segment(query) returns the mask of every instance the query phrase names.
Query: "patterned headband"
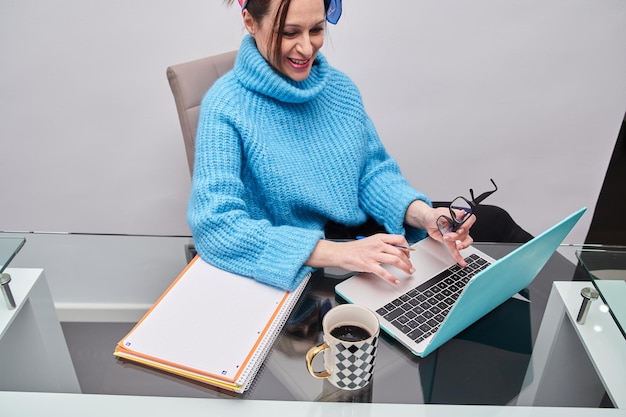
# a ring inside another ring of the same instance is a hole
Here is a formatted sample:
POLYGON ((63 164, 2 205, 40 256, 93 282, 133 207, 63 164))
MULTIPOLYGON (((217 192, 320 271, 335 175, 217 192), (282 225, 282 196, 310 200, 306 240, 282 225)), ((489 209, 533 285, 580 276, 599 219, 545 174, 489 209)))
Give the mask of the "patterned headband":
POLYGON ((342 12, 342 0, 325 0, 326 12, 326 19, 329 23, 333 24, 337 24, 337 23, 341 16, 342 12))
MULTIPOLYGON (((325 5, 326 9, 326 20, 332 24, 336 24, 341 16, 342 12, 342 0, 324 0, 325 5)), ((242 10, 247 6, 248 0, 238 0, 242 10)))

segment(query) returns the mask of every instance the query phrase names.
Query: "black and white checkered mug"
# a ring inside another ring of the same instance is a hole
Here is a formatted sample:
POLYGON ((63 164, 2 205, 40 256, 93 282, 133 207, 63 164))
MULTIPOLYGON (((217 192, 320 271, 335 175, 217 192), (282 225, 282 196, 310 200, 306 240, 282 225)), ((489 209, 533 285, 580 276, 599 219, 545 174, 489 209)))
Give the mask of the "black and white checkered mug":
POLYGON ((306 358, 307 368, 311 375, 317 378, 325 378, 336 387, 346 390, 355 390, 365 387, 371 380, 373 376, 380 326, 377 316, 370 310, 360 305, 344 304, 335 307, 326 313, 322 322, 324 342, 307 351, 306 358), (313 366, 314 357, 323 352, 324 371, 314 371, 313 366))

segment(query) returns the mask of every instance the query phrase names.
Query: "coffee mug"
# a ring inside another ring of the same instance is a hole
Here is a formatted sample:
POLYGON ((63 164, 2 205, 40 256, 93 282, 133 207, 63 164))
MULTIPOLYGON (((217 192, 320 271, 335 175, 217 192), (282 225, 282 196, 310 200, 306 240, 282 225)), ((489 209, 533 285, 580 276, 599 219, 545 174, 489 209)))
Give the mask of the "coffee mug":
POLYGON ((328 311, 324 317, 322 323, 324 342, 310 349, 306 355, 306 363, 309 373, 316 378, 324 378, 338 388, 346 390, 355 390, 365 387, 371 380, 373 376, 380 326, 377 316, 370 310, 360 305, 344 304, 335 307, 328 311), (316 356, 323 352, 324 370, 316 372, 313 368, 313 361, 316 356))

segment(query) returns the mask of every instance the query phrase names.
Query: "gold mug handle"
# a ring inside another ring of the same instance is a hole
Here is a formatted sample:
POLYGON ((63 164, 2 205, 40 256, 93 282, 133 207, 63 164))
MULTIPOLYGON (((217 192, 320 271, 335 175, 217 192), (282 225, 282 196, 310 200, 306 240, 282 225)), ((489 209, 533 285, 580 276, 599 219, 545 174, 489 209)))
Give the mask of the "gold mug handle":
POLYGON ((330 377, 331 374, 327 370, 317 372, 313 368, 313 361, 316 356, 324 350, 329 348, 331 346, 326 342, 323 343, 312 348, 307 352, 306 357, 306 362, 307 368, 309 372, 313 377, 322 379, 330 377))

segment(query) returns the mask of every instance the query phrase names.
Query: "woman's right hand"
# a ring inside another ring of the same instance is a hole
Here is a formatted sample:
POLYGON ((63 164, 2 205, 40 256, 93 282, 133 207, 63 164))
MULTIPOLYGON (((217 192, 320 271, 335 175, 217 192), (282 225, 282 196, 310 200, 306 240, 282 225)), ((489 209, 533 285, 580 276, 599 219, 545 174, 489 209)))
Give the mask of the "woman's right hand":
POLYGON ((383 264, 393 266, 409 275, 413 274, 415 270, 410 260, 409 251, 398 246, 408 247, 408 243, 402 235, 396 235, 380 233, 358 240, 343 242, 338 242, 326 240, 320 240, 311 254, 306 264, 310 266, 319 268, 326 267, 337 267, 347 270, 373 273, 393 284, 400 283, 397 278, 381 265, 383 264))

